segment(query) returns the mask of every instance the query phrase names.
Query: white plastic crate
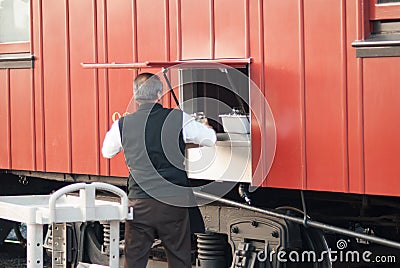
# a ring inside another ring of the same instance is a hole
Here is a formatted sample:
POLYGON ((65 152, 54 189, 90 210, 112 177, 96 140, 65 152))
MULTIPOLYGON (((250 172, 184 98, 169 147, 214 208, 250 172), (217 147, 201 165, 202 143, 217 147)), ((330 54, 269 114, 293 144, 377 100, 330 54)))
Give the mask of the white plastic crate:
POLYGON ((222 120, 223 127, 225 132, 229 133, 246 134, 250 133, 250 128, 249 117, 248 115, 236 114, 222 114, 224 115, 219 115, 219 116, 222 120))

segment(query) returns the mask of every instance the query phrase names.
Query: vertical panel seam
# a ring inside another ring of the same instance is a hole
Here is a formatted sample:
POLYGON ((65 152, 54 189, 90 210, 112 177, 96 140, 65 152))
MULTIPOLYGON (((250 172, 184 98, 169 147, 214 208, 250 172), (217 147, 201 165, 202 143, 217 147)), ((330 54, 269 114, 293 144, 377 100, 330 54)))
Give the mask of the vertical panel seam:
POLYGON ((44 119, 44 115, 43 82, 43 64, 42 59, 43 55, 42 24, 42 0, 37 1, 37 8, 35 11, 32 3, 31 22, 31 53, 35 53, 35 60, 38 60, 37 56, 39 55, 40 64, 39 65, 39 69, 35 62, 35 68, 32 69, 32 82, 33 104, 34 102, 33 110, 33 114, 34 148, 34 152, 35 156, 34 161, 34 169, 38 171, 38 151, 41 151, 42 169, 45 170, 45 154, 44 119), (37 130, 38 126, 38 121, 39 115, 41 118, 41 132, 37 130), (42 140, 40 148, 37 141, 40 137, 42 140), (34 29, 34 25, 38 27, 36 35, 34 29), (34 14, 37 16, 36 20, 36 24, 33 23, 35 17, 34 14), (38 37, 37 38, 37 43, 34 42, 34 36, 38 37), (35 45, 38 49, 38 53, 35 52, 35 45), (38 137, 38 133, 42 133, 42 136, 38 137), (34 74, 38 73, 38 75, 34 74))
POLYGON ((299 48, 300 54, 299 52, 300 83, 301 97, 300 104, 302 108, 302 114, 300 114, 301 126, 302 126, 301 155, 301 164, 302 188, 307 190, 308 186, 307 161, 307 139, 306 134, 307 136, 306 127, 307 129, 306 122, 306 94, 305 89, 306 91, 305 70, 305 42, 304 15, 305 17, 304 10, 304 0, 300 0, 299 3, 299 48))
MULTIPOLYGON (((95 129, 98 131, 95 135, 95 148, 96 156, 95 154, 96 162, 96 174, 100 175, 100 147, 99 149, 100 143, 100 119, 99 112, 100 114, 99 103, 99 80, 98 69, 94 69, 94 79, 95 101, 95 129)), ((98 62, 98 32, 97 15, 98 17, 97 10, 97 0, 92 0, 93 8, 93 34, 94 32, 93 41, 93 46, 95 62, 98 62)))
POLYGON ((348 125, 349 121, 348 114, 348 92, 347 87, 348 89, 347 64, 347 37, 346 22, 347 24, 346 15, 346 0, 342 0, 340 6, 341 4, 341 43, 342 57, 341 61, 342 69, 342 82, 343 106, 344 112, 342 109, 342 117, 345 121, 343 125, 345 129, 341 132, 344 134, 344 146, 343 150, 344 150, 343 154, 346 159, 343 159, 343 184, 345 192, 349 192, 350 183, 349 178, 350 178, 349 163, 349 146, 348 141, 349 137, 348 132, 349 128, 348 125))
MULTIPOLYGON (((137 8, 137 0, 133 0, 132 3, 132 27, 133 32, 132 36, 133 40, 132 39, 133 53, 133 60, 134 62, 138 62, 138 27, 137 8)), ((139 71, 136 69, 132 72, 134 72, 135 76, 137 76, 139 71)))
MULTIPOLYGON (((164 0, 164 10, 165 8, 164 17, 165 15, 164 22, 164 29, 165 55, 165 59, 166 61, 170 61, 170 26, 169 19, 170 15, 169 8, 169 0, 164 0)), ((169 98, 167 100, 169 108, 170 107, 172 107, 171 98, 169 98)))
POLYGON ((245 44, 245 57, 248 58, 250 57, 250 21, 249 23, 250 17, 249 11, 250 9, 249 5, 249 0, 246 0, 245 3, 245 39, 246 37, 245 44))
POLYGON ((137 2, 138 1, 134 0, 132 2, 132 20, 133 36, 132 34, 133 40, 132 39, 133 49, 133 58, 134 62, 137 62, 138 60, 138 49, 137 24, 138 24, 137 19, 137 2))
POLYGON ((182 24, 181 4, 181 0, 177 0, 177 40, 177 56, 178 60, 182 60, 182 27, 181 22, 182 24))
POLYGON ((35 170, 36 170, 37 165, 36 152, 36 127, 35 108, 35 90, 34 83, 35 85, 34 72, 32 68, 30 72, 31 88, 31 118, 32 118, 31 122, 32 134, 33 134, 31 138, 32 138, 31 143, 32 141, 32 154, 33 164, 32 169, 35 170))
POLYGON ((71 174, 72 172, 72 131, 71 127, 72 123, 71 114, 71 99, 70 66, 70 49, 69 14, 69 0, 65 0, 66 15, 65 20, 65 27, 66 49, 66 78, 67 100, 67 125, 68 135, 67 142, 68 164, 68 170, 71 174))
POLYGON ((214 59, 215 57, 215 5, 214 0, 210 0, 210 59, 214 59))
POLYGON ((44 59, 43 48, 43 5, 42 0, 39 0, 39 42, 40 40, 39 47, 39 51, 41 59, 40 70, 40 84, 41 100, 42 108, 41 106, 42 111, 41 115, 42 119, 42 131, 43 135, 42 140, 43 166, 43 170, 46 171, 46 137, 46 130, 45 125, 46 123, 45 118, 45 114, 44 87, 44 62, 43 57, 44 59))
MULTIPOLYGON (((103 0, 104 7, 103 14, 103 27, 104 33, 103 31, 104 52, 105 62, 108 62, 108 17, 107 0, 103 0)), ((105 93, 106 91, 105 98, 106 105, 105 109, 106 109, 105 113, 106 115, 105 119, 106 131, 108 130, 109 122, 110 105, 109 100, 109 84, 108 69, 104 69, 104 73, 105 93)), ((106 159, 106 175, 110 176, 110 159, 106 159)), ((135 0, 133 1, 136 2, 135 0)))
MULTIPOLYGON (((362 168, 362 179, 360 183, 361 191, 362 194, 365 194, 366 190, 366 180, 365 157, 365 140, 364 121, 365 123, 364 114, 364 90, 363 67, 363 59, 358 57, 357 62, 358 82, 359 92, 360 90, 361 105, 360 109, 361 114, 360 118, 361 122, 361 131, 360 135, 362 140, 361 142, 362 150, 361 154, 362 168)), ((360 41, 364 34, 365 29, 364 28, 365 12, 364 14, 365 8, 363 0, 357 0, 357 21, 358 25, 357 30, 357 37, 360 41)))
POLYGON ((164 32, 165 38, 165 57, 166 61, 170 61, 170 33, 169 14, 169 0, 164 0, 164 5, 165 11, 164 16, 165 14, 165 30, 164 28, 165 34, 164 32))
MULTIPOLYGON (((261 61, 261 69, 260 86, 262 87, 261 91, 264 95, 264 98, 266 98, 265 85, 265 52, 264 54, 265 48, 265 42, 264 37, 265 39, 264 28, 264 7, 263 0, 258 0, 259 14, 259 50, 261 61)), ((264 180, 266 180, 267 176, 264 165, 262 165, 261 168, 261 174, 266 177, 262 178, 259 179, 264 187, 267 182, 264 183, 264 180)), ((262 119, 261 117, 262 122, 264 121, 265 117, 265 109, 263 101, 260 99, 260 103, 259 104, 262 110, 262 119)), ((259 162, 264 163, 265 159, 264 154, 266 153, 262 153, 266 150, 262 150, 259 157, 259 162)), ((261 133, 266 130, 264 128, 263 130, 261 126, 260 127, 260 128, 261 133)))
MULTIPOLYGON (((35 71, 32 67, 31 72, 31 94, 32 98, 31 105, 31 112, 32 120, 31 125, 33 134, 32 137, 32 152, 33 166, 33 170, 37 171, 37 159, 36 155, 37 147, 36 139, 37 141, 36 120, 36 109, 35 78, 35 71)), ((33 3, 31 0, 30 5, 30 49, 31 55, 34 50, 33 33, 33 3)))
POLYGON ((46 172, 47 168, 46 165, 47 161, 46 154, 46 117, 44 113, 44 62, 43 57, 44 59, 43 48, 44 45, 43 40, 43 1, 41 0, 39 2, 39 13, 40 19, 39 21, 40 25, 39 34, 40 46, 39 44, 40 52, 40 58, 41 56, 40 65, 40 92, 42 100, 42 120, 43 142, 42 147, 43 153, 43 168, 46 172))
POLYGON ((6 83, 7 103, 7 111, 8 115, 7 120, 7 124, 8 134, 7 132, 8 138, 8 145, 7 143, 8 151, 8 160, 9 158, 8 165, 9 169, 12 169, 12 154, 11 149, 12 151, 11 145, 11 141, 12 137, 11 132, 11 95, 10 76, 10 69, 6 69, 6 83))

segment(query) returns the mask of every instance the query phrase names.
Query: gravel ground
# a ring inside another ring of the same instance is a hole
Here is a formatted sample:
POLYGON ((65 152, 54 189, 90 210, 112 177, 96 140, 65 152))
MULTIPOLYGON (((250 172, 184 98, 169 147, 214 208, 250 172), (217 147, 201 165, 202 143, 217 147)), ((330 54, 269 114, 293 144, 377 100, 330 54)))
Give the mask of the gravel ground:
POLYGON ((6 243, 2 245, 0 245, 0 266, 1 268, 16 267, 26 267, 26 253, 24 248, 17 244, 6 243))
MULTIPOLYGON (((5 243, 0 246, 0 268, 18 268, 27 267, 26 262, 26 248, 21 246, 18 242, 13 243, 5 243)), ((166 268, 167 264, 164 262, 155 261, 149 260, 147 268, 166 268)), ((43 268, 51 268, 51 259, 44 252, 44 256, 45 262, 43 268)), ((7 239, 17 241, 16 235, 12 230, 7 239)), ((20 229, 23 236, 26 237, 26 226, 22 225, 20 229)), ((123 260, 121 260, 120 265, 121 268, 123 267, 123 260)))
MULTIPOLYGON (((17 244, 11 243, 6 243, 0 246, 0 268, 19 268, 26 267, 26 249, 17 244)), ((167 266, 166 262, 161 262, 149 261, 147 268, 166 268, 167 266)), ((48 258, 45 262, 44 268, 50 268, 51 264, 48 258)), ((120 267, 123 267, 123 263, 120 263, 120 267)))

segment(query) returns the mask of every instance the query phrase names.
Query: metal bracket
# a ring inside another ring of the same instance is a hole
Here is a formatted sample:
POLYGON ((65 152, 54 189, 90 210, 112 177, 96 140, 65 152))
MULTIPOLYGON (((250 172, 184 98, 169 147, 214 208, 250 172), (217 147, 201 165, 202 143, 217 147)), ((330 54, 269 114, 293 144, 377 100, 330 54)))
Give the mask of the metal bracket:
POLYGON ((255 251, 254 252, 254 247, 249 243, 240 243, 237 250, 235 252, 233 259, 233 263, 231 267, 234 268, 253 268, 255 267, 256 257, 257 255, 255 251))
POLYGON ((66 223, 53 223, 52 226, 52 268, 66 268, 66 235, 66 223))

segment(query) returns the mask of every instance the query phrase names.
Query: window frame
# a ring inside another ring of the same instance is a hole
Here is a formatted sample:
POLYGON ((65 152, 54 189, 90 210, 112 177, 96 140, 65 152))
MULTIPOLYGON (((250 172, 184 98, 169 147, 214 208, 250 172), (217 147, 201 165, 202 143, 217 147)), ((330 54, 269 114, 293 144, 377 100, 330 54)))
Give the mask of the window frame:
POLYGON ((31 51, 31 42, 29 41, 25 41, 23 42, 16 42, 0 43, 0 54, 23 53, 30 53, 31 51))
POLYGON ((364 7, 364 16, 365 30, 363 40, 355 40, 351 45, 356 48, 356 57, 361 58, 384 57, 400 57, 400 32, 394 28, 398 27, 394 23, 398 24, 400 21, 400 2, 384 3, 378 4, 378 0, 370 0, 364 7), (390 30, 385 32, 375 31, 378 29, 385 30, 390 30), (396 31, 389 31, 394 29, 396 31))
POLYGON ((8 42, 0 43, 0 69, 29 69, 34 67, 34 57, 32 54, 32 45, 33 27, 32 23, 33 9, 33 1, 35 0, 30 0, 29 3, 30 12, 29 29, 29 41, 20 41, 8 42))
POLYGON ((400 19, 400 2, 386 3, 378 3, 378 0, 371 0, 369 1, 370 5, 369 7, 370 11, 370 16, 369 16, 371 21, 378 20, 385 20, 400 19))

